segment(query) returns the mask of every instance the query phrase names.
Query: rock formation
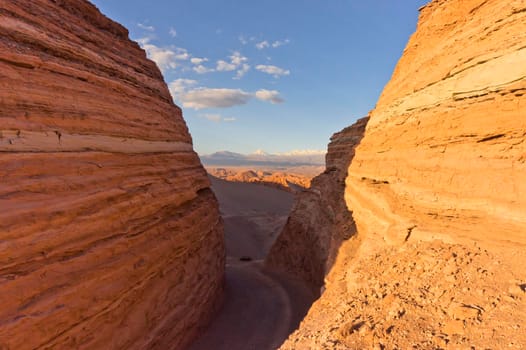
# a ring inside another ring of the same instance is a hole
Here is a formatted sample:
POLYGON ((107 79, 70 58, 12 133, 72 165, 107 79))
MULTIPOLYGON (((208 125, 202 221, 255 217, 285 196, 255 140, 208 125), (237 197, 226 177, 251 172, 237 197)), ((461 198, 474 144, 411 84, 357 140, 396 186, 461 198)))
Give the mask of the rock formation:
POLYGON ((345 180, 347 173, 347 169, 354 155, 354 149, 359 143, 364 133, 368 118, 362 118, 353 125, 333 135, 329 144, 326 159, 326 171, 312 180, 311 187, 297 194, 291 214, 282 232, 272 247, 266 260, 266 265, 271 268, 283 270, 293 274, 308 282, 313 288, 318 290, 324 283, 324 278, 334 261, 339 247, 343 241, 351 237, 355 232, 355 228, 351 213, 347 210, 344 198, 345 180))
POLYGON ((218 208, 205 172, 195 152, 180 109, 174 105, 159 70, 136 43, 129 41, 127 29, 105 17, 90 2, 79 0, 20 0, 0 1, 0 349, 182 349, 209 319, 221 297, 224 266, 224 246, 218 208))
MULTIPOLYGON (((526 344, 526 274, 523 267, 526 260, 526 66, 526 5, 525 1, 473 0, 434 0, 421 9, 419 23, 376 107, 371 113, 364 137, 356 148, 346 181, 345 198, 357 228, 357 234, 340 247, 335 263, 326 278, 326 290, 312 308, 300 327, 281 348, 288 349, 439 348, 523 348, 526 344)), ((296 237, 288 239, 300 245, 305 238, 304 230, 299 229, 296 237)), ((305 270, 311 269, 309 259, 319 259, 310 255, 304 255, 305 270)))
POLYGON ((220 179, 234 182, 257 183, 281 189, 290 192, 296 192, 310 187, 311 183, 311 178, 306 175, 295 174, 286 172, 269 170, 253 170, 241 168, 217 168, 207 167, 207 172, 211 175, 220 179))

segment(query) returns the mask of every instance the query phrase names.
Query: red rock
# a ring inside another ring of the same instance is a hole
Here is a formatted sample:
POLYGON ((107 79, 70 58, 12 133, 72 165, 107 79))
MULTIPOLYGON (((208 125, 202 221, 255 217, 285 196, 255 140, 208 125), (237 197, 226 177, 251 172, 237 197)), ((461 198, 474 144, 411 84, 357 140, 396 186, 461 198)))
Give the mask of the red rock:
POLYGON ((127 30, 104 16, 87 1, 65 1, 21 0, 0 2, 0 232, 0 348, 109 349, 174 349, 183 348, 209 320, 221 297, 224 263, 222 228, 215 199, 209 188, 208 179, 192 146, 191 139, 179 108, 174 105, 160 71, 137 44, 129 40, 127 30))

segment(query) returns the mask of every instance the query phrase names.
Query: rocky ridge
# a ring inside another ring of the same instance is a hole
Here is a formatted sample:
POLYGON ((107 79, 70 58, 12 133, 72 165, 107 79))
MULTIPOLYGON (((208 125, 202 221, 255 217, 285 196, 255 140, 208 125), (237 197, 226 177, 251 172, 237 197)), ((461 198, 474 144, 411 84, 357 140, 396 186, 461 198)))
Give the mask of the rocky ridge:
POLYGON ((179 108, 174 105, 160 71, 137 44, 129 40, 127 30, 104 16, 86 0, 66 1, 20 0, 0 3, 0 278, 0 349, 74 349, 182 349, 210 319, 221 298, 224 267, 224 246, 218 208, 205 171, 192 147, 192 141, 179 108))
POLYGON ((339 247, 343 241, 351 237, 355 232, 355 228, 351 213, 347 210, 344 198, 345 178, 347 174, 347 169, 354 155, 354 148, 359 144, 368 121, 367 117, 359 120, 353 125, 333 135, 329 144, 326 159, 326 171, 312 180, 310 188, 296 194, 292 211, 284 228, 273 245, 266 259, 266 267, 279 269, 298 276, 310 284, 316 290, 323 286, 325 276, 333 264, 339 247))
POLYGON ((207 170, 210 175, 223 180, 235 182, 256 183, 278 188, 290 192, 296 192, 310 187, 311 183, 311 180, 308 176, 277 171, 265 170, 252 170, 225 168, 217 168, 207 167, 207 170))
MULTIPOLYGON (((345 199, 356 225, 356 236, 342 243, 332 268, 326 277, 325 292, 313 306, 301 326, 281 348, 285 349, 438 348, 523 348, 526 344, 526 334, 523 321, 526 317, 526 276, 522 268, 526 255, 526 182, 526 119, 524 115, 526 84, 525 57, 526 29, 526 4, 522 1, 474 0, 434 0, 421 9, 418 26, 370 118, 363 138, 357 147, 346 178, 345 199)), ((300 241, 304 235, 300 229, 292 241, 300 241)))

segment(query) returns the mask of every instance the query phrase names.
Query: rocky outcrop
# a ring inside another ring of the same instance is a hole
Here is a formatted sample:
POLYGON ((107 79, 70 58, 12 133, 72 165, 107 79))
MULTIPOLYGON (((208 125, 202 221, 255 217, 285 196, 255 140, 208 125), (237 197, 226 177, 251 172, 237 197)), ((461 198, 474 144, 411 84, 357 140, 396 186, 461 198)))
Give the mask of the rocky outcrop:
POLYGON ((217 168, 207 167, 207 172, 214 177, 224 180, 234 182, 257 183, 272 187, 278 188, 293 193, 310 187, 311 179, 308 175, 302 175, 279 171, 267 170, 253 170, 241 168, 217 168))
POLYGON ((209 319, 221 297, 224 262, 222 228, 215 199, 209 188, 208 178, 195 152, 180 109, 174 105, 159 70, 136 43, 129 41, 127 29, 108 19, 86 0, 65 1, 22 0, 0 2, 0 349, 182 349, 209 319))
MULTIPOLYGON (((524 321, 526 317, 526 275, 522 266, 526 256, 526 121, 524 114, 526 103, 526 5, 523 1, 475 0, 435 0, 421 9, 419 24, 369 120, 364 136, 356 150, 346 178, 345 198, 357 228, 357 235, 341 245, 336 261, 326 279, 326 291, 314 305, 298 331, 283 345, 283 349, 436 348, 521 348, 526 344, 524 321)), ((299 234, 296 243, 304 238, 299 234)))
POLYGON ((526 141, 526 119, 524 113, 526 102, 526 4, 522 1, 432 1, 422 9, 417 31, 411 38, 403 55, 371 116, 367 131, 349 171, 346 197, 362 233, 373 229, 379 240, 399 243, 404 241, 410 227, 413 239, 450 236, 455 239, 484 241, 492 245, 526 244, 526 141))
POLYGON ((325 172, 314 178, 309 189, 304 190, 296 195, 292 211, 282 232, 273 245, 266 259, 266 267, 283 270, 302 278, 317 290, 323 286, 325 276, 334 262, 339 247, 343 241, 351 237, 355 232, 355 228, 351 213, 347 210, 344 198, 345 180, 347 169, 354 155, 354 148, 359 144, 368 121, 367 117, 359 120, 353 125, 333 135, 329 144, 326 159, 326 168, 325 172))

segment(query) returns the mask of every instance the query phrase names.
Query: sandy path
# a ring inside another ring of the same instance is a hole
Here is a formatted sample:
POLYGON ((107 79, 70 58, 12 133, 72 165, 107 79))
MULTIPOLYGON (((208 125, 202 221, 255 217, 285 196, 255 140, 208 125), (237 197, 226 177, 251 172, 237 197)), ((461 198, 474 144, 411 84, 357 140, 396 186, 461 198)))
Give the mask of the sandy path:
POLYGON ((224 304, 217 317, 205 332, 189 349, 194 350, 206 350, 210 349, 225 350, 257 350, 276 349, 299 324, 313 300, 312 292, 302 283, 290 277, 274 271, 263 271, 261 262, 286 219, 293 200, 291 193, 257 184, 232 183, 212 178, 212 187, 218 198, 221 212, 225 221, 225 236, 227 248, 226 287, 224 304), (246 262, 238 260, 242 256, 250 256, 254 261, 246 262))

